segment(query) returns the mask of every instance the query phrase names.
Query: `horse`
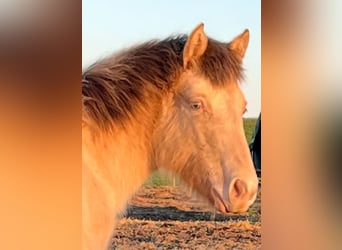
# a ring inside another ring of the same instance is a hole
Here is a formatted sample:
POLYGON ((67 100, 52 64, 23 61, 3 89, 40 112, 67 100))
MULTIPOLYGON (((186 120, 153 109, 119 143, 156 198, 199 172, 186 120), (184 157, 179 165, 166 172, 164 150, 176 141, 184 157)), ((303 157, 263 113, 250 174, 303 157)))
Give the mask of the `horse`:
POLYGON ((83 249, 91 250, 105 249, 109 242, 116 220, 116 216, 124 211, 127 202, 154 170, 162 168, 175 172, 220 212, 225 213, 231 212, 235 213, 247 211, 256 198, 258 186, 258 181, 249 150, 243 127, 243 115, 246 110, 246 100, 239 85, 245 74, 242 64, 249 41, 249 29, 245 30, 228 43, 221 42, 207 36, 202 22, 188 35, 176 35, 158 40, 153 40, 124 49, 93 64, 82 73, 82 231, 83 249))

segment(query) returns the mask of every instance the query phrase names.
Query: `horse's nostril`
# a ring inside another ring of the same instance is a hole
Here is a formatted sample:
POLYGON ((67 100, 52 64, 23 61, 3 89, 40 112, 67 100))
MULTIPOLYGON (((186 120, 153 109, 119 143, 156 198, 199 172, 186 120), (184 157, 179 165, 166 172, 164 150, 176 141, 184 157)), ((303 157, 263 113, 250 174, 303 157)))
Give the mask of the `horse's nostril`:
POLYGON ((231 208, 230 210, 240 212, 247 211, 249 207, 254 201, 255 200, 258 186, 253 182, 249 181, 245 179, 238 178, 234 178, 230 184, 229 188, 228 203, 230 204, 231 208))
POLYGON ((230 197, 234 199, 241 199, 247 194, 248 190, 247 183, 239 179, 237 179, 232 182, 231 187, 229 193, 230 197))

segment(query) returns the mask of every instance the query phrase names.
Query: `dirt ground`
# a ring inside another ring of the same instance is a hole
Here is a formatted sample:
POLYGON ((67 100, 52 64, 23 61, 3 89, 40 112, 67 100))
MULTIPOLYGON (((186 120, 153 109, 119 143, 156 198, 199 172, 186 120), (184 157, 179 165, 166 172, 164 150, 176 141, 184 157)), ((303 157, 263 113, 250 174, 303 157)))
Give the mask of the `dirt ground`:
POLYGON ((115 230, 110 249, 261 249, 261 187, 259 187, 259 192, 257 200, 246 214, 222 214, 217 212, 202 200, 183 187, 177 186, 175 187, 163 186, 161 187, 142 187, 129 204, 126 215, 120 219, 118 225, 115 230))

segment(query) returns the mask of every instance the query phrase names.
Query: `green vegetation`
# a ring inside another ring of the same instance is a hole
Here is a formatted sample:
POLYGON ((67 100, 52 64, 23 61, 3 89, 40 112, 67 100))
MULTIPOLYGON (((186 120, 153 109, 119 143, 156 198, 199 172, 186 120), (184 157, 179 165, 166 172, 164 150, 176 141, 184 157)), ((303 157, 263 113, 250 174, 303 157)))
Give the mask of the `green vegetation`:
POLYGON ((248 142, 249 144, 251 140, 253 135, 257 119, 258 118, 245 118, 244 121, 244 126, 245 134, 248 142))
MULTIPOLYGON (((171 176, 164 173, 162 173, 158 171, 154 172, 151 176, 145 183, 146 186, 169 186, 173 185, 173 180, 171 176)), ((246 137, 249 144, 253 135, 255 126, 257 119, 255 118, 245 118, 244 121, 244 128, 246 136, 246 137)), ((176 176, 176 180, 175 181, 177 185, 179 182, 179 180, 176 176)))
POLYGON ((168 176, 167 174, 156 171, 151 176, 145 183, 146 186, 172 186, 173 184, 173 182, 172 177, 168 176))

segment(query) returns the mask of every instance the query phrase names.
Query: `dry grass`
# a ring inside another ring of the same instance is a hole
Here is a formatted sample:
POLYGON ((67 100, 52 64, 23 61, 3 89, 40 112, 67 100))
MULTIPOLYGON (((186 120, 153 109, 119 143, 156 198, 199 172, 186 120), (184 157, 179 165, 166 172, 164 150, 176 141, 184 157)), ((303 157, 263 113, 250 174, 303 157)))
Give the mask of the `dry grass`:
POLYGON ((215 213, 213 209, 207 204, 199 199, 190 196, 188 190, 180 187, 142 187, 139 191, 132 199, 129 205, 126 216, 120 219, 117 227, 114 232, 111 249, 261 249, 261 209, 260 205, 261 197, 261 192, 259 192, 257 201, 255 203, 246 214, 225 214, 215 213))

